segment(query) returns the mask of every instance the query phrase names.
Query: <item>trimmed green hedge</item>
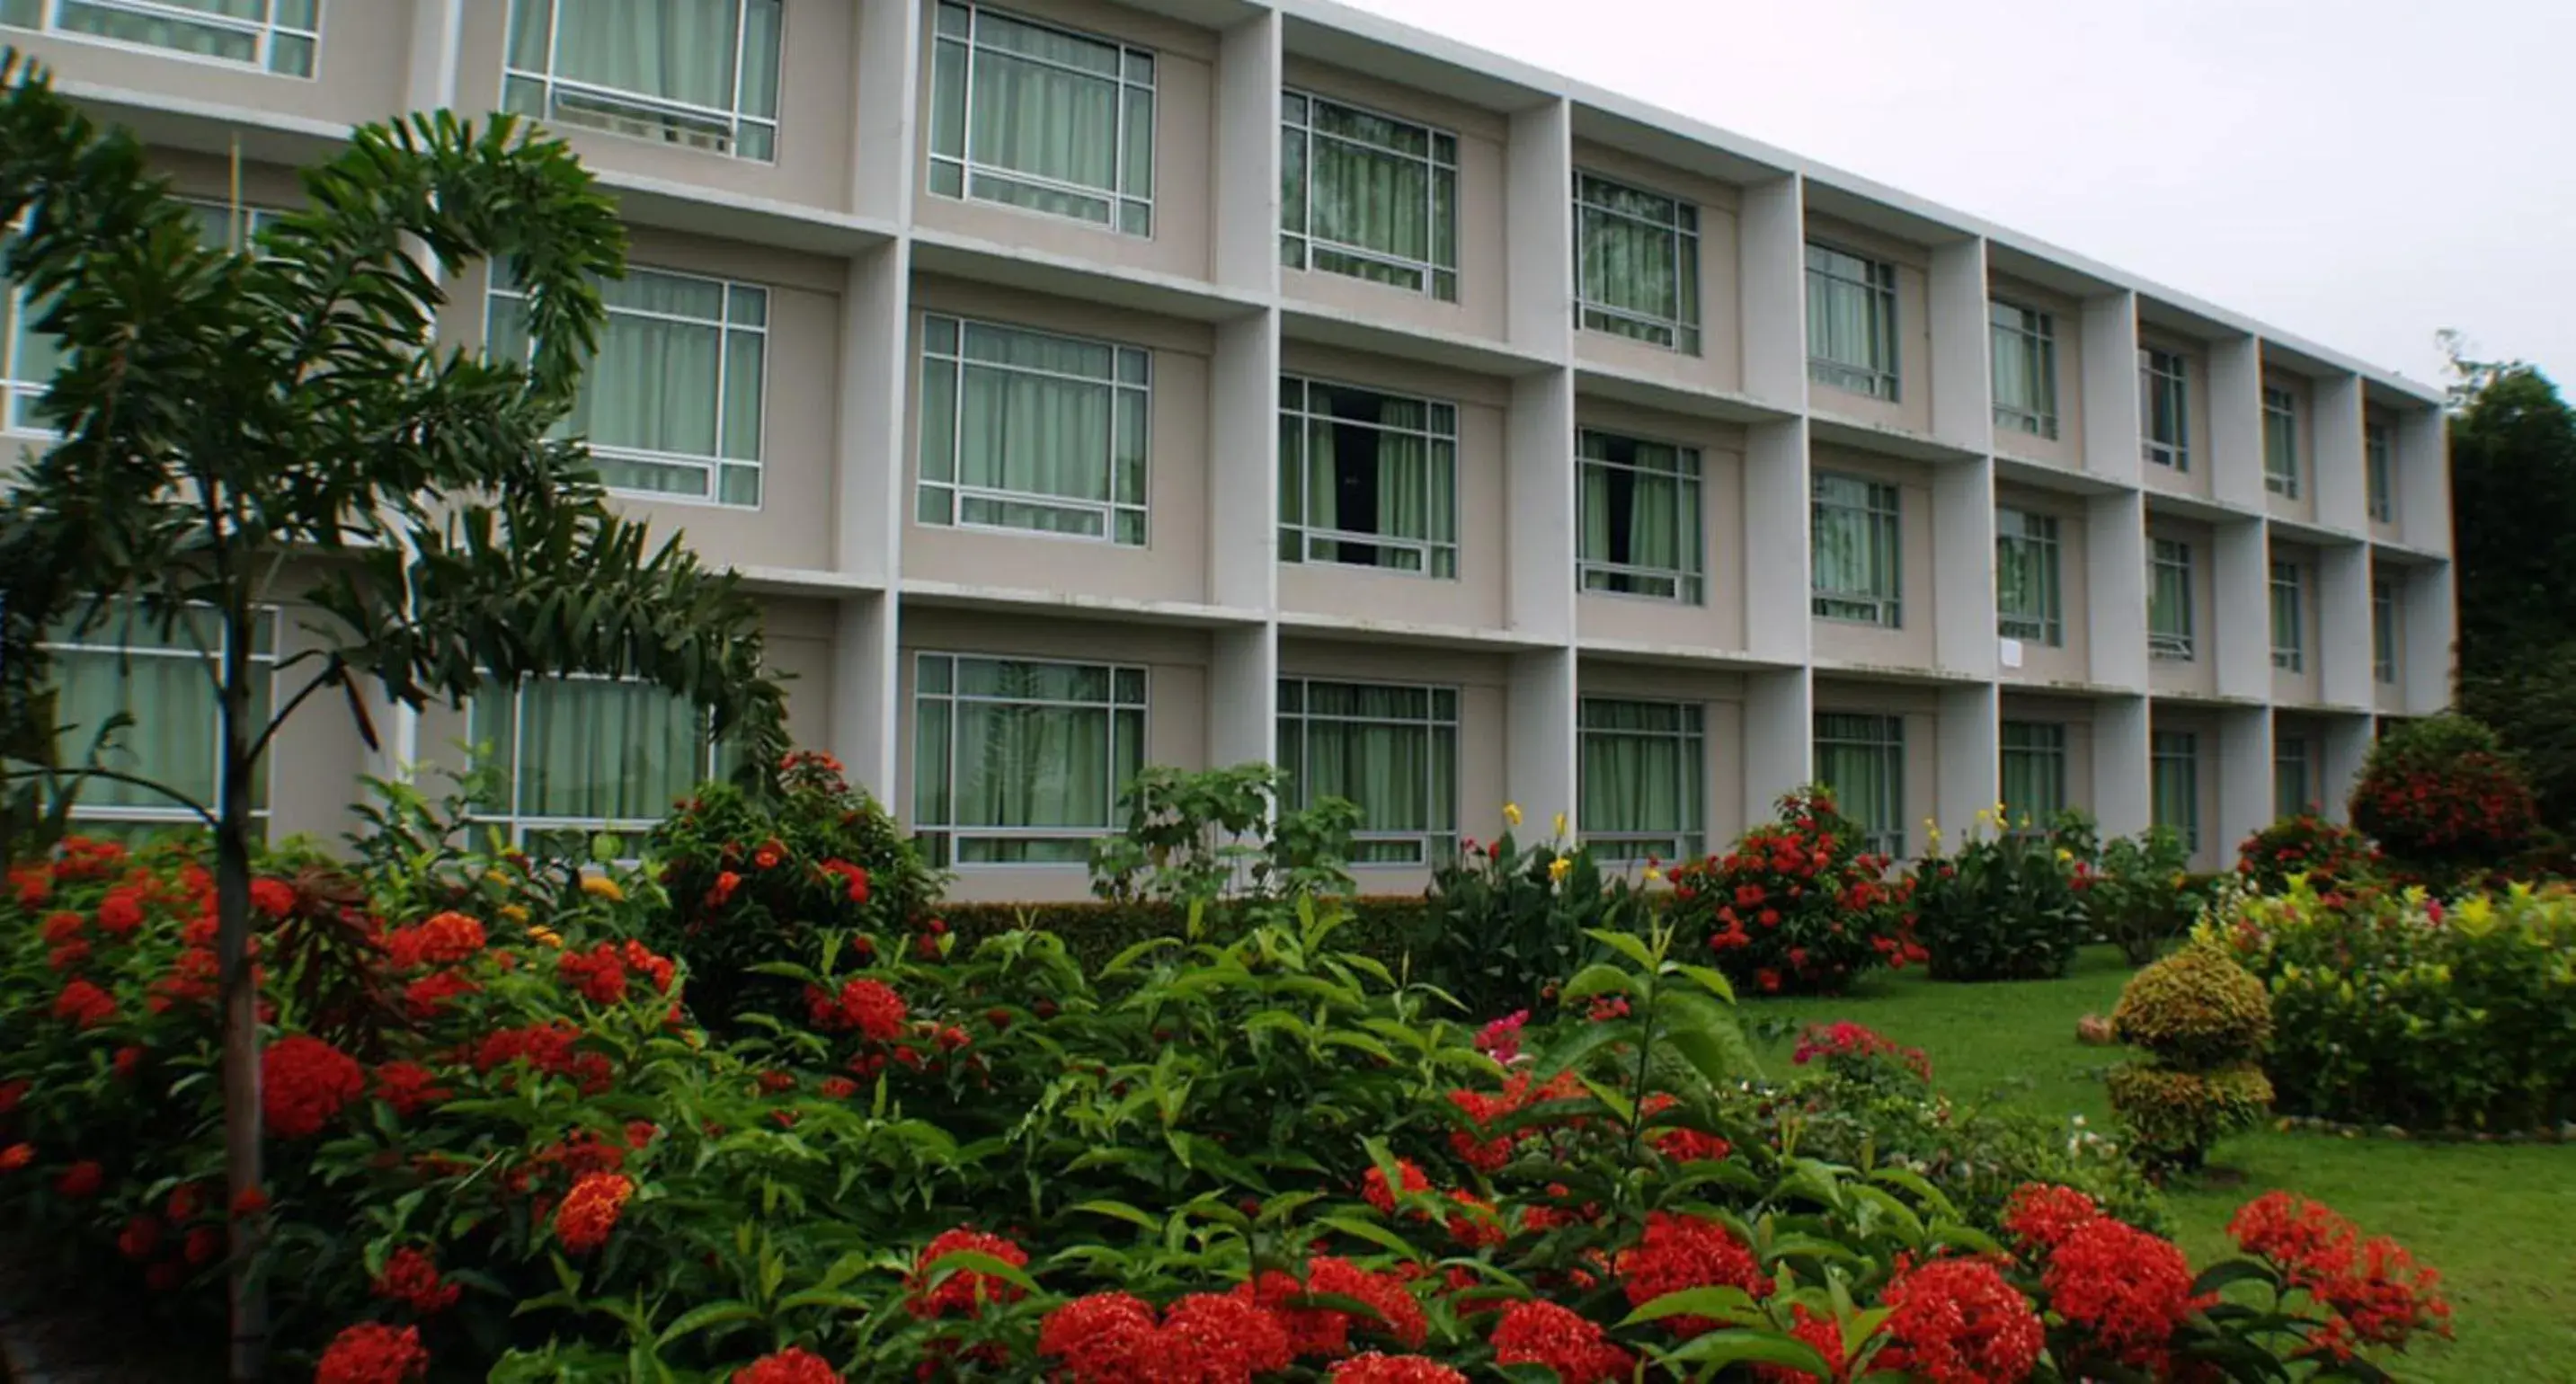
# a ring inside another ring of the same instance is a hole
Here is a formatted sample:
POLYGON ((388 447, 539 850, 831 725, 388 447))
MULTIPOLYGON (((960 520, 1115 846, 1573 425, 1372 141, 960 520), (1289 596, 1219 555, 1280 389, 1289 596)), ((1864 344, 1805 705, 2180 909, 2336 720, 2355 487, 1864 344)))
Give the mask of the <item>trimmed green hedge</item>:
MULTIPOLYGON (((1028 926, 1056 932, 1086 968, 1094 968, 1133 944, 1152 938, 1186 936, 1186 915, 1179 909, 1157 904, 1092 901, 1048 903, 975 903, 949 900, 935 911, 957 937, 961 951, 986 938, 1028 926)), ((1419 895, 1404 896, 1364 896, 1345 901, 1350 917, 1338 935, 1347 946, 1398 969, 1404 960, 1406 934, 1421 927, 1426 901, 1419 895)))

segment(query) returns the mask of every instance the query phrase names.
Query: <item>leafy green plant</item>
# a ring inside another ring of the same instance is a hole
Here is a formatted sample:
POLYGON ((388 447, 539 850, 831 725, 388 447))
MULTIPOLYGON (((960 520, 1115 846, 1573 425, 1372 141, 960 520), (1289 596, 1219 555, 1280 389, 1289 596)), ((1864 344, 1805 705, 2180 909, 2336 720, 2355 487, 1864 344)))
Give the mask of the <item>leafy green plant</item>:
POLYGON ((1286 805, 1281 771, 1258 763, 1200 771, 1150 765, 1121 791, 1122 831, 1095 844, 1091 865, 1094 893, 1120 903, 1149 902, 1206 909, 1227 903, 1259 911, 1290 897, 1340 897, 1353 892, 1347 867, 1352 834, 1359 822, 1359 808, 1348 800, 1327 796, 1301 809, 1286 805))
POLYGON ((1913 869, 1911 903, 1933 977, 1947 980, 1980 981, 2056 978, 2065 974, 2087 933, 2077 866, 2088 863, 2075 850, 2091 838, 2090 822, 2075 813, 2043 834, 2021 831, 1972 832, 1954 855, 1943 855, 1936 833, 1931 851, 1913 869))
POLYGON ((2304 876, 2320 894, 2368 886, 2378 881, 2378 853, 2361 833, 2347 825, 2328 821, 2312 813, 2304 813, 2278 820, 2252 834, 2239 846, 2237 873, 2253 887, 2265 893, 2280 893, 2293 875, 2304 876))
POLYGON ((2101 845, 2095 867, 2079 871, 2074 882, 2091 931, 2117 946, 2131 966, 2144 966, 2155 959, 2166 943, 2186 932, 2201 906, 2202 890, 2187 871, 2189 854, 2180 836, 2169 828, 2154 827, 2134 837, 2114 837, 2101 845))
MULTIPOLYGON (((1470 1016, 1486 1020, 1539 1005, 1597 951, 1587 935, 1613 918, 1630 919, 1646 906, 1622 877, 1604 872, 1583 845, 1565 840, 1561 818, 1554 836, 1524 845, 1510 828, 1492 842, 1465 841, 1457 859, 1436 868, 1417 922, 1404 939, 1414 973, 1456 999, 1470 1016)), ((1507 808, 1506 819, 1516 822, 1519 812, 1507 808)))
POLYGON ((1884 878, 1890 861, 1868 850, 1864 829, 1839 813, 1828 790, 1814 786, 1783 796, 1774 821, 1756 826, 1730 851, 1673 870, 1673 909, 1701 935, 1729 975, 1766 993, 1797 991, 1839 993, 1875 966, 1899 968, 1928 958, 1914 934, 1913 880, 1884 878))
POLYGON ((2216 1140, 2256 1125, 2270 1108, 2273 1093, 2259 1063, 2274 1030, 2270 1000, 2263 983, 2211 942, 2204 939, 2139 971, 2126 986, 2111 1018, 2119 1039, 2146 1052, 2146 1060, 2117 1066, 2107 1077, 2110 1101, 2128 1133, 2131 1148, 2154 1169, 2197 1169, 2216 1140))

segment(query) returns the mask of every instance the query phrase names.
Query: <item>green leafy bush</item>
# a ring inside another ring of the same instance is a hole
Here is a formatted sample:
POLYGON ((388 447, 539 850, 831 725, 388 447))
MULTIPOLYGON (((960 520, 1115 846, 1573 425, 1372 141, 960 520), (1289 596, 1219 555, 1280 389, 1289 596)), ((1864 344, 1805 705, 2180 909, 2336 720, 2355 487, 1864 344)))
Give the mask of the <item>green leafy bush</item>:
POLYGON ((2145 1051, 2149 1059, 2113 1068, 2107 1092, 2134 1149, 2152 1168, 2197 1168, 2216 1140, 2259 1123, 2273 1095, 2257 1063, 2274 1029, 2271 1008, 2263 983, 2211 943, 2202 940, 2137 972, 2125 987, 2111 1019, 2119 1039, 2145 1051))
MULTIPOLYGON (((1586 935, 1610 918, 1634 920, 1638 899, 1624 878, 1603 873, 1587 848, 1564 840, 1561 818, 1556 836, 1523 846, 1510 828, 1491 843, 1466 841, 1457 859, 1436 869, 1416 923, 1403 940, 1415 974, 1459 1000, 1468 1015, 1483 1019, 1534 1008, 1600 950, 1586 935)), ((1517 821, 1518 810, 1507 808, 1507 819, 1517 821)))
POLYGON ((1094 892, 1106 900, 1212 905, 1226 901, 1254 909, 1290 897, 1329 897, 1350 894, 1353 884, 1346 867, 1360 810, 1348 800, 1328 796, 1304 808, 1289 807, 1281 790, 1282 773, 1269 765, 1255 763, 1200 772, 1150 765, 1121 791, 1122 831, 1095 844, 1091 865, 1094 892))
POLYGON ((1839 994, 1870 969, 1924 961, 1927 954, 1915 938, 1910 879, 1886 880, 1887 858, 1868 851, 1864 829, 1838 813, 1828 790, 1813 786, 1782 797, 1774 821, 1757 825, 1730 851, 1672 871, 1674 915, 1704 939, 1727 974, 1768 994, 1797 990, 1839 994))
POLYGON ((2265 1064, 2286 1111, 2342 1121, 2435 1129, 2521 1129, 2556 1126, 2576 1113, 2576 896, 2557 886, 2472 896, 2446 907, 2415 890, 2401 895, 2378 891, 2325 900, 2312 888, 2238 899, 2214 933, 2236 959, 2266 984, 2278 1025, 2265 1064))
POLYGON ((2462 716, 2444 715, 2402 724, 2374 744, 2351 797, 2353 825, 2378 842, 2393 875, 2444 893, 2488 881, 2540 839, 2536 800, 2527 776, 2484 724, 2462 716))
POLYGON ((2043 979, 2064 976, 2087 934, 2087 923, 2078 889, 2078 866, 2087 863, 2075 847, 2089 843, 2090 824, 2075 813, 2045 834, 1997 831, 1994 835, 1971 834, 1955 855, 1942 855, 1937 838, 1912 873, 1916 933, 1929 953, 1930 972, 1937 979, 1971 981, 2043 979))
POLYGON ((2101 845, 2095 866, 2086 870, 2079 859, 2076 885, 2090 930, 2118 947, 2131 966, 2143 966, 2154 960, 2167 942, 2187 931, 2210 890, 2187 871, 2188 853, 2178 833, 2158 826, 2134 837, 2115 837, 2101 845))
POLYGON ((2370 885, 2378 880, 2378 854, 2366 837, 2352 827, 2305 813, 2281 819, 2248 836, 2239 848, 2238 874, 2255 888, 2267 893, 2281 892, 2292 875, 2303 875, 2320 894, 2370 885))

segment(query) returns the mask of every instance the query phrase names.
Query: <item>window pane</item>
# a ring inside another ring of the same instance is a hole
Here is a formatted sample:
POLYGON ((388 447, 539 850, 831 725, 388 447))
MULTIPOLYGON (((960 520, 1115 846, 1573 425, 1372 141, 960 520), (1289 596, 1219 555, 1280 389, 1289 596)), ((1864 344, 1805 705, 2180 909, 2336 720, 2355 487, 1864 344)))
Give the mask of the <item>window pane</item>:
MULTIPOLYGON (((595 679, 530 680, 519 692, 519 732, 514 789, 515 815, 607 823, 655 821, 706 776, 707 746, 704 717, 697 708, 657 686, 595 679)), ((493 699, 507 698, 507 690, 494 690, 493 699)))
POLYGON ((1696 705, 1585 699, 1581 702, 1580 821, 1584 839, 1610 859, 1676 858, 1701 852, 1705 820, 1703 779, 1705 764, 1696 705))
POLYGON ((509 57, 513 106, 545 118, 766 161, 775 155, 781 34, 778 0, 550 0, 520 0, 514 9, 509 57))
POLYGON ((1308 258, 1307 241, 1312 241, 1311 267, 1448 298, 1455 297, 1453 272, 1456 263, 1454 143, 1445 143, 1425 126, 1311 97, 1300 97, 1312 125, 1287 129, 1284 147, 1283 252, 1290 266, 1308 258))

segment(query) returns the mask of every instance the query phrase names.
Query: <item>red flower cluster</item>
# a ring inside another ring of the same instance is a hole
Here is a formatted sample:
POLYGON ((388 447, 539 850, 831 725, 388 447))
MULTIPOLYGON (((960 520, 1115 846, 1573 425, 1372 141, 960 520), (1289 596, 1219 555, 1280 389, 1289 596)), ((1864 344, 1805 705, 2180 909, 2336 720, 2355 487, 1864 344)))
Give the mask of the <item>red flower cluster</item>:
POLYGON ((480 992, 481 987, 460 968, 450 968, 432 972, 408 982, 403 991, 406 1011, 415 1022, 425 1022, 435 1018, 451 999, 480 992))
POLYGON ((365 1095, 367 1074, 357 1061, 320 1038, 294 1034, 271 1043, 262 1053, 260 1096, 265 1125, 275 1137, 300 1140, 318 1133, 349 1104, 365 1095))
POLYGON ((1336 1384, 1467 1384, 1467 1376, 1454 1369, 1421 1356, 1391 1356, 1370 1352, 1338 1363, 1329 1370, 1328 1378, 1336 1384))
POLYGON ((2238 1209, 2228 1228, 2242 1250, 2275 1266, 2294 1290, 2304 1291, 2331 1314, 2316 1343, 2318 1350, 2346 1359, 2358 1345, 2401 1347, 2420 1331, 2449 1336, 2451 1307, 2439 1292, 2439 1276, 2385 1236, 2364 1240, 2354 1224, 2318 1203, 2275 1190, 2238 1209))
POLYGON ((2053 1251, 2077 1228, 2103 1215, 2096 1200, 2078 1190, 2053 1184, 2025 1183, 2011 1194, 2006 1204, 2002 1223, 2024 1254, 2053 1251))
POLYGON ((104 1185, 104 1169, 95 1160, 80 1160, 72 1164, 57 1177, 55 1187, 57 1194, 68 1200, 84 1200, 97 1194, 104 1185))
POLYGON ((568 1021, 558 1020, 489 1033, 471 1049, 470 1063, 478 1073, 487 1073, 523 1059, 532 1069, 544 1073, 571 1077, 585 1094, 597 1094, 608 1089, 614 1079, 614 1067, 607 1056, 593 1052, 575 1052, 575 1045, 582 1036, 581 1030, 568 1021))
POLYGON ((1448 1092, 1445 1098, 1472 1122, 1472 1129, 1453 1129, 1449 1135, 1454 1152, 1471 1167, 1489 1174, 1507 1165, 1519 1144, 1545 1136, 1543 1127, 1529 1126, 1488 1139, 1479 1137, 1485 1128, 1529 1105, 1545 1101, 1578 1098, 1585 1094, 1579 1075, 1567 1070, 1540 1087, 1525 1073, 1508 1078, 1500 1094, 1459 1089, 1448 1092))
MULTIPOLYGON (((1613 1264, 1631 1307, 1641 1307, 1661 1296, 1694 1288, 1729 1286, 1757 1297, 1768 1296, 1775 1288, 1750 1249, 1719 1223, 1702 1217, 1657 1211, 1649 1213, 1645 1230, 1637 1243, 1618 1252, 1613 1264)), ((1673 1330, 1688 1337, 1713 1329, 1720 1323, 1708 1318, 1681 1316, 1664 1319, 1673 1330)))
POLYGON ((901 1036, 908 1017, 908 1007, 900 995, 884 983, 866 978, 847 981, 836 996, 816 987, 809 987, 806 996, 811 1024, 820 1030, 837 1033, 856 1031, 869 1040, 888 1043, 901 1036))
POLYGON ((363 1323, 345 1328, 327 1347, 317 1365, 314 1384, 413 1384, 425 1378, 431 1360, 415 1326, 397 1329, 380 1323, 363 1323))
POLYGON ((32 1144, 22 1141, 0 1148, 0 1173, 16 1172, 32 1165, 35 1159, 35 1150, 32 1144))
POLYGON ((1403 1279, 1392 1274, 1374 1274, 1338 1257, 1319 1256, 1309 1259, 1304 1283, 1286 1272, 1272 1271, 1238 1287, 1232 1295, 1272 1313, 1286 1333, 1292 1354, 1300 1358, 1335 1358, 1347 1354, 1353 1330, 1380 1334, 1408 1347, 1419 1347, 1427 1337, 1428 1320, 1403 1279), (1328 1307, 1295 1305, 1292 1300, 1307 1294, 1344 1297, 1366 1305, 1370 1314, 1359 1315, 1328 1307))
POLYGON ((625 1002, 630 968, 649 979, 658 993, 668 994, 677 971, 674 963, 651 952, 640 943, 630 938, 622 943, 601 942, 585 953, 567 951, 558 958, 557 976, 594 1004, 608 1007, 625 1002))
POLYGON ((865 869, 853 863, 837 859, 827 859, 818 867, 822 875, 841 880, 845 898, 852 903, 865 903, 870 895, 869 877, 865 869))
POLYGON ((2536 799, 2526 777, 2499 754, 2469 750, 2438 763, 2373 770, 2356 787, 2352 804, 2354 825, 2401 857, 2424 855, 2498 859, 2519 849, 2531 838, 2537 819, 2536 799))
POLYGON ((1761 1365, 1755 1366, 1754 1377, 1759 1384, 1836 1384, 1843 1379, 1847 1367, 1841 1324, 1831 1317, 1815 1313, 1802 1303, 1792 1307, 1792 1335, 1817 1351, 1829 1367, 1830 1373, 1821 1380, 1812 1372, 1784 1366, 1761 1365))
POLYGON ((554 1212, 553 1225, 556 1237, 570 1253, 585 1254, 602 1246, 614 1230, 635 1188, 632 1181, 620 1173, 592 1172, 579 1178, 554 1212))
POLYGON ((250 903, 254 910, 273 920, 283 919, 293 912, 298 902, 298 895, 295 887, 285 881, 264 877, 252 879, 249 888, 250 903))
POLYGON ((97 910, 97 920, 101 930, 113 936, 123 937, 139 928, 144 920, 143 898, 140 890, 129 886, 111 889, 103 895, 97 910))
POLYGON ((1077 1299, 1050 1312, 1040 1323, 1038 1353, 1063 1362, 1058 1377, 1068 1384, 1121 1384, 1141 1380, 1190 1381, 1194 1384, 1248 1384, 1257 1375, 1286 1369, 1294 1361, 1287 1332, 1270 1312, 1238 1296, 1195 1294, 1173 1303, 1158 1325, 1152 1308, 1132 1296, 1110 1292, 1077 1299))
MULTIPOLYGON (((1391 1215, 1395 1212, 1396 1194, 1383 1170, 1373 1165, 1363 1176, 1362 1197, 1382 1215, 1391 1215)), ((1406 1193, 1430 1191, 1430 1183, 1421 1168, 1410 1160, 1398 1158, 1397 1165, 1402 1191, 1406 1193)))
POLYGON ((843 1375, 822 1358, 800 1348, 793 1348, 764 1357, 735 1371, 729 1377, 729 1384, 842 1384, 843 1375))
POLYGON ((113 997, 89 980, 76 978, 65 985, 52 1006, 52 1014, 55 1019, 70 1022, 84 1029, 98 1026, 115 1018, 117 1008, 113 997))
POLYGON ((2031 1374, 2045 1343, 2044 1325, 2029 1300, 2005 1281, 1993 1263, 1980 1259, 1939 1259, 1901 1268, 1882 1296, 1882 1305, 1892 1310, 1883 1327, 1891 1343, 1874 1359, 1875 1368, 1911 1373, 1927 1384, 2015 1384, 2031 1374))
POLYGON ((136 1215, 128 1218, 117 1239, 118 1251, 128 1260, 141 1262, 149 1259, 160 1244, 164 1229, 158 1220, 148 1215, 136 1215))
POLYGON ((1783 797, 1777 819, 1754 827, 1731 852, 1679 867, 1672 873, 1677 908, 1706 925, 1709 946, 1732 973, 1772 992, 1790 988, 1838 992, 1862 971, 1879 964, 1902 966, 1926 955, 1912 935, 1911 880, 1885 881, 1886 858, 1863 850, 1858 827, 1837 816, 1830 796, 1817 789, 1783 797))
POLYGON ((382 941, 393 968, 401 972, 428 966, 451 966, 468 960, 483 951, 487 938, 481 922, 456 911, 439 912, 418 925, 391 930, 382 941))
POLYGON ((433 1255, 416 1247, 404 1246, 389 1255, 382 1272, 374 1278, 370 1291, 378 1298, 405 1305, 423 1315, 434 1315, 454 1306, 461 1294, 461 1285, 443 1280, 433 1255))
POLYGON ((1662 1157, 1677 1163, 1723 1161, 1732 1154, 1732 1145, 1726 1138, 1689 1128, 1675 1128, 1662 1131, 1652 1136, 1647 1142, 1662 1157))
POLYGON ((1528 1010, 1524 1009, 1507 1016, 1490 1021, 1480 1029, 1474 1040, 1476 1047, 1499 1063, 1510 1064, 1519 1057, 1522 1032, 1530 1017, 1528 1010))
POLYGON ((1628 1378, 1635 1364, 1628 1352, 1605 1339, 1600 1326, 1564 1307, 1542 1300, 1516 1302, 1504 1311, 1490 1338, 1497 1365, 1537 1364, 1554 1370, 1562 1384, 1607 1384, 1628 1378))
POLYGON ((2192 1276, 2186 1257, 2172 1242, 2106 1217, 2096 1217, 2069 1230, 2050 1255, 2042 1281, 2052 1308, 2070 1322, 2089 1329, 2091 1346, 2106 1356, 2160 1378, 2169 1362, 2168 1345, 2174 1332, 2193 1314, 2216 1300, 2192 1296, 2192 1276))
POLYGON ((1924 1081, 1932 1079, 1928 1055, 1920 1048, 1903 1047, 1861 1024, 1840 1020, 1830 1025, 1810 1025, 1803 1033, 1792 1055, 1793 1064, 1803 1066, 1822 1057, 1828 1066, 1842 1071, 1848 1061, 1854 1065, 1867 1064, 1882 1056, 1899 1060, 1924 1081))
POLYGON ((1008 1303, 1022 1298, 1024 1290, 1004 1279, 981 1271, 961 1270, 933 1283, 939 1260, 961 1252, 979 1254, 1019 1268, 1028 1264, 1027 1252, 1009 1239, 962 1227, 940 1233, 920 1252, 907 1283, 907 1309, 914 1317, 926 1320, 949 1315, 978 1316, 985 1302, 1008 1303))

